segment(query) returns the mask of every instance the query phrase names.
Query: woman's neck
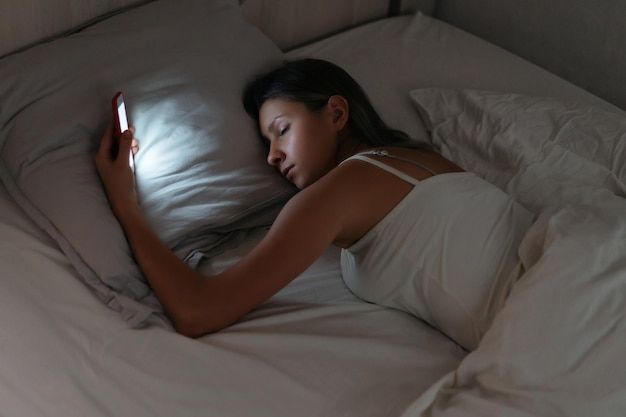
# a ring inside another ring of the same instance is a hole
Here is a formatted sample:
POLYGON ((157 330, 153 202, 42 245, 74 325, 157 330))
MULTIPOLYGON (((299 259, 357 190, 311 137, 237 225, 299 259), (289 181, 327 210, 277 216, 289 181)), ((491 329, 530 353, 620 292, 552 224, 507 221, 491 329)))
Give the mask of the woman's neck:
POLYGON ((365 150, 372 149, 372 147, 355 137, 351 135, 346 135, 344 138, 339 140, 338 148, 337 152, 336 163, 338 164, 349 157, 354 155, 365 150))

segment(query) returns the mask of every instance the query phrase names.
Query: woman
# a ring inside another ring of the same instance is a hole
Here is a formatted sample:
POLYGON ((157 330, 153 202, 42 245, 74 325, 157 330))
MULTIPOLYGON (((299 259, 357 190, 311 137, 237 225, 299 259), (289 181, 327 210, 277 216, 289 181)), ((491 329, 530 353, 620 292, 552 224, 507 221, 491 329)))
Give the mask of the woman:
POLYGON ((361 88, 344 70, 326 60, 304 59, 289 62, 247 85, 243 100, 246 111, 256 120, 261 139, 268 148, 267 162, 301 190, 286 204, 263 240, 242 260, 219 275, 206 279, 174 256, 149 227, 138 205, 131 172, 125 163, 133 140, 131 131, 122 135, 118 157, 112 161, 110 156, 111 138, 110 128, 103 136, 96 163, 112 207, 126 233, 135 257, 178 332, 193 337, 216 331, 231 324, 277 292, 305 270, 332 244, 342 248, 342 269, 344 280, 355 293, 365 299, 408 311, 440 327, 461 344, 473 347, 487 324, 470 322, 478 319, 464 315, 467 305, 456 306, 462 317, 449 318, 432 310, 448 308, 423 306, 434 300, 446 304, 444 282, 450 279, 438 264, 442 264, 441 252, 450 252, 448 232, 460 232, 454 253, 468 246, 464 238, 480 240, 477 246, 485 253, 464 255, 471 263, 466 277, 454 276, 463 282, 458 289, 463 292, 475 275, 490 275, 489 294, 469 294, 481 320, 488 322, 501 303, 502 294, 519 271, 513 252, 519 242, 520 234, 511 232, 514 223, 527 214, 506 195, 430 149, 411 147, 406 133, 389 128, 379 117, 361 88), (456 227, 457 219, 473 212, 499 220, 473 235, 472 228, 456 227), (494 234, 506 237, 506 250, 485 247, 485 240, 494 234), (427 290, 416 282, 436 275, 440 280, 437 291, 427 290), (396 289, 405 288, 400 295, 386 288, 387 283, 396 289), (424 253, 430 253, 434 259, 424 261, 424 253), (430 179, 446 177, 445 181, 435 182, 430 179), (425 196, 421 189, 427 189, 431 196, 425 196))

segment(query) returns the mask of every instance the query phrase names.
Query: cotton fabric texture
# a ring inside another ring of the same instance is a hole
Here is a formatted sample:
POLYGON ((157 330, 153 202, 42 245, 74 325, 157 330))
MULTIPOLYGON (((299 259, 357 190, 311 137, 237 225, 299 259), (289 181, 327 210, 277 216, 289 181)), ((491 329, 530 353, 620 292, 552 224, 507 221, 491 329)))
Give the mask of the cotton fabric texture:
POLYGON ((193 267, 204 257, 213 255, 234 244, 248 229, 270 225, 282 204, 294 193, 296 189, 267 165, 254 121, 246 114, 240 101, 245 84, 255 75, 270 69, 282 62, 282 53, 272 42, 241 18, 237 5, 227 0, 189 0, 182 8, 178 1, 163 0, 148 4, 107 19, 73 35, 42 44, 2 59, 0 67, 0 94, 3 103, 0 118, 0 176, 13 197, 28 214, 56 240, 86 282, 103 301, 136 327, 162 309, 136 264, 122 230, 111 211, 92 159, 102 134, 111 119, 111 99, 117 90, 124 91, 130 123, 135 126, 141 149, 134 161, 140 204, 157 234, 179 257, 193 267))
POLYGON ((433 143, 445 156, 504 190, 538 216, 520 243, 519 256, 525 271, 512 287, 509 295, 475 350, 469 353, 456 369, 442 377, 408 407, 402 416, 460 416, 617 415, 624 409, 623 393, 624 371, 615 367, 624 355, 624 332, 620 331, 626 321, 626 304, 623 294, 626 271, 626 193, 623 183, 626 118, 624 114, 581 102, 490 91, 425 88, 411 91, 410 95, 432 136, 433 143))

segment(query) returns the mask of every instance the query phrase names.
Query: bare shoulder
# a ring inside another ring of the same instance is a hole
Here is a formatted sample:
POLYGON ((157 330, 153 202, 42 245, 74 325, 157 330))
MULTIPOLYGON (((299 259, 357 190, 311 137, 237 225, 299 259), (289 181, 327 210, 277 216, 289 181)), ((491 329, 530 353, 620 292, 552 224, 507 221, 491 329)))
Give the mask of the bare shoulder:
MULTIPOLYGON (((363 236, 401 201, 413 188, 413 184, 406 181, 398 176, 370 163, 357 159, 353 159, 339 165, 334 171, 334 180, 343 190, 347 199, 342 207, 346 217, 343 222, 341 235, 336 239, 335 244, 344 248, 348 247, 363 236)), ((418 181, 440 173, 464 171, 460 167, 445 158, 435 151, 420 149, 396 147, 389 146, 374 149, 383 150, 401 159, 369 154, 368 158, 375 159, 404 173, 418 181)))
MULTIPOLYGON (((357 159, 352 159, 340 164, 314 183, 297 193, 284 208, 277 220, 277 226, 289 219, 295 223, 299 219, 314 217, 317 222, 316 230, 309 230, 313 234, 325 234, 330 232, 334 235, 332 243, 340 247, 348 247, 362 236, 377 223, 413 188, 412 184, 374 165, 357 159)), ((431 176, 433 171, 438 173, 462 171, 462 169, 436 152, 427 150, 395 147, 375 148, 387 150, 391 154, 403 157, 405 161, 381 156, 368 155, 371 159, 376 159, 403 172, 419 181, 431 176), (407 161, 411 160, 429 168, 428 170, 407 161)), ((289 229, 281 227, 276 227, 277 232, 289 229)))
POLYGON ((344 164, 333 169, 315 182, 297 193, 287 204, 283 209, 285 217, 292 213, 298 213, 298 217, 306 213, 319 212, 328 214, 324 220, 325 224, 320 224, 319 227, 323 228, 332 224, 332 228, 339 234, 346 219, 354 215, 352 204, 359 191, 358 184, 364 173, 362 167, 355 167, 344 164))
MULTIPOLYGON (((371 190, 372 186, 378 183, 383 186, 389 185, 390 178, 395 184, 404 182, 373 165, 359 160, 355 159, 344 161, 315 183, 300 192, 303 199, 316 198, 322 195, 327 196, 339 204, 352 199, 363 191, 371 190)), ((426 149, 398 147, 387 147, 371 148, 378 150, 386 150, 392 155, 402 157, 400 160, 388 157, 376 155, 367 155, 368 158, 378 160, 390 166, 394 167, 419 180, 432 175, 432 171, 439 173, 463 171, 463 169, 435 151, 426 149), (417 162, 417 165, 409 163, 411 161, 417 162), (431 170, 423 169, 424 166, 431 170)))

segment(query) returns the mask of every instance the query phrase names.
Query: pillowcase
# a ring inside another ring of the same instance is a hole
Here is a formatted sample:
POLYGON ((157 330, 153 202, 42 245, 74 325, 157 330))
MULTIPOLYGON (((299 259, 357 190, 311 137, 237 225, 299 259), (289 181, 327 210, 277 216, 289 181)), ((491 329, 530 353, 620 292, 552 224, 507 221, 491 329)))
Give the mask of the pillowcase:
POLYGON ((622 113, 573 101, 565 102, 552 98, 473 90, 459 90, 440 88, 424 88, 410 91, 410 97, 431 135, 432 142, 444 156, 454 161, 465 169, 476 173, 507 192, 532 211, 539 212, 549 207, 558 207, 568 204, 586 204, 605 199, 607 195, 626 196, 626 116, 622 113))
POLYGON ((111 119, 111 98, 118 89, 124 91, 130 123, 135 126, 141 149, 135 158, 137 186, 141 205, 158 235, 176 254, 194 266, 202 256, 216 255, 246 229, 270 225, 279 208, 297 190, 266 164, 266 156, 252 119, 245 113, 241 100, 245 85, 256 73, 268 71, 282 62, 282 53, 272 42, 241 18, 238 6, 228 0, 160 0, 112 17, 72 35, 43 44, 0 60, 0 94, 3 98, 0 120, 0 176, 13 197, 34 220, 54 237, 86 282, 108 306, 120 312, 135 327, 162 310, 133 259, 122 229, 111 211, 93 161, 103 131, 111 119))

